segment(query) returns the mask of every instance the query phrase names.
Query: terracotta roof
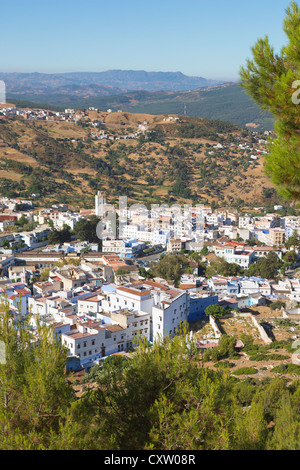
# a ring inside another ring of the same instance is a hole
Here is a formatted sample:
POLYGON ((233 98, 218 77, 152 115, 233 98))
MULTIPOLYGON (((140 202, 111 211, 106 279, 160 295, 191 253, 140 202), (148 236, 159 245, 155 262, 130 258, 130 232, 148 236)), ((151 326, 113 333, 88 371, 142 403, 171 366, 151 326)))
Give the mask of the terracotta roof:
POLYGON ((141 297, 151 294, 151 290, 148 290, 140 291, 136 289, 124 287, 122 286, 120 287, 118 287, 117 290, 120 290, 131 294, 134 295, 141 297))
POLYGON ((196 287, 196 283, 192 284, 186 284, 182 283, 184 284, 180 284, 180 289, 182 290, 187 289, 194 288, 196 287))
POLYGON ((124 330, 125 329, 120 326, 121 325, 114 324, 116 325, 106 325, 105 329, 106 329, 111 332, 113 333, 116 332, 124 330))
POLYGON ((94 296, 84 298, 82 299, 78 299, 81 301, 93 302, 97 302, 101 300, 98 297, 98 295, 92 295, 94 296))
POLYGON ((30 293, 29 289, 22 288, 22 289, 15 288, 15 289, 17 292, 17 294, 15 295, 19 296, 19 295, 23 296, 28 294, 29 293, 30 293))
POLYGON ((92 333, 82 333, 77 331, 73 333, 72 334, 72 331, 66 333, 67 336, 72 338, 75 339, 84 338, 97 335, 95 334, 97 333, 90 334, 92 333))

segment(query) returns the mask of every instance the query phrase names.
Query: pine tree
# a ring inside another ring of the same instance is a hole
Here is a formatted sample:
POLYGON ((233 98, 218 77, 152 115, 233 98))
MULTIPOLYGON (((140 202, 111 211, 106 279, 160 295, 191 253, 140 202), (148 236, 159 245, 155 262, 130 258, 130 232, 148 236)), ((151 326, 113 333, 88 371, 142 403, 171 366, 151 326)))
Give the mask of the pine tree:
POLYGON ((277 136, 270 146, 270 152, 265 158, 265 169, 279 193, 287 199, 294 201, 300 201, 300 105, 296 99, 300 86, 300 9, 294 0, 286 11, 287 15, 284 21, 284 30, 288 39, 288 44, 282 48, 280 54, 275 54, 274 49, 271 45, 267 36, 263 39, 259 39, 252 49, 253 60, 247 60, 246 66, 241 68, 241 85, 262 108, 271 112, 276 119, 275 130, 277 136))
POLYGON ((300 450, 300 424, 297 418, 297 412, 293 404, 291 396, 286 392, 281 398, 280 406, 276 412, 275 417, 275 429, 273 434, 267 446, 268 447, 273 450, 300 450))
POLYGON ((300 247, 300 237, 297 231, 295 229, 292 234, 288 239, 285 244, 286 248, 291 248, 294 250, 300 247))
POLYGON ((0 338, 4 352, 0 366, 0 449, 43 449, 48 447, 51 436, 59 432, 69 408, 74 398, 72 390, 66 379, 65 371, 66 361, 66 352, 60 345, 52 329, 44 324, 37 322, 37 328, 34 332, 30 324, 30 317, 24 320, 16 322, 10 312, 8 303, 4 301, 0 306, 0 338))

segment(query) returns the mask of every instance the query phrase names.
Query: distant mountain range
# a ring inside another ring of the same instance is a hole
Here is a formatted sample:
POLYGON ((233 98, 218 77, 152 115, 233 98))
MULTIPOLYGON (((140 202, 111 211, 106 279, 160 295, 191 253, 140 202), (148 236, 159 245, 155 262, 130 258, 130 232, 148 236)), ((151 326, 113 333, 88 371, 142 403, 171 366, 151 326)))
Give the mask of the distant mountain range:
POLYGON ((8 95, 30 94, 34 95, 47 94, 54 94, 73 95, 77 97, 98 96, 103 96, 123 93, 130 91, 143 90, 152 92, 159 91, 171 91, 192 90, 198 88, 217 85, 223 82, 210 80, 200 77, 190 77, 185 75, 180 72, 153 72, 126 70, 112 70, 104 72, 86 72, 64 73, 51 74, 33 73, 0 73, 0 80, 5 80, 8 95))

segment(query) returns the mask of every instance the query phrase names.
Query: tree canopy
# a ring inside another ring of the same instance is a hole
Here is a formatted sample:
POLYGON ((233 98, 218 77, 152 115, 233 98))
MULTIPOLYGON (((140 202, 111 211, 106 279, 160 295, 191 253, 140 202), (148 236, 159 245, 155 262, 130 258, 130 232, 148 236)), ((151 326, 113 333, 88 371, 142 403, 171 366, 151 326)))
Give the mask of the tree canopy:
POLYGON ((179 254, 169 254, 167 255, 162 255, 159 261, 151 263, 151 270, 154 276, 160 277, 167 280, 171 280, 175 281, 176 286, 179 283, 181 275, 191 268, 188 260, 185 255, 179 254))
POLYGON ((267 37, 259 39, 252 49, 253 59, 248 59, 245 67, 241 67, 241 85, 262 108, 271 112, 276 119, 275 129, 276 137, 270 146, 270 153, 265 156, 265 169, 280 194, 289 200, 300 201, 300 104, 298 98, 300 87, 300 8, 294 0, 287 10, 283 28, 288 40, 286 45, 281 49, 280 53, 276 54, 267 37))
POLYGON ((89 220, 83 219, 79 220, 77 224, 75 225, 74 232, 77 238, 82 241, 86 241, 91 243, 94 242, 100 242, 96 232, 97 226, 99 222, 99 218, 95 216, 91 216, 89 220))
MULTIPOLYGON (((13 324, 7 306, 1 305, 0 339, 5 345, 5 360, 0 356, 0 450, 163 450, 299 450, 300 424, 299 417, 300 395, 300 384, 298 380, 291 382, 279 377, 266 382, 240 379, 229 374, 225 363, 215 371, 203 366, 194 337, 190 335, 187 325, 183 325, 177 336, 160 338, 150 347, 147 341, 137 340, 135 352, 128 358, 113 356, 105 360, 102 366, 96 366, 84 376, 82 396, 76 398, 65 370, 67 355, 50 328, 38 322, 38 342, 34 342, 34 332, 27 321, 22 324, 13 324)), ((221 366, 220 360, 234 358, 237 353, 235 347, 235 338, 224 335, 219 344, 211 354, 216 366, 221 366)))
POLYGON ((224 259, 218 256, 215 260, 211 261, 209 265, 206 270, 206 275, 207 277, 211 277, 215 275, 230 276, 234 276, 238 275, 242 273, 242 269, 238 264, 234 263, 230 263, 228 262, 224 259))
POLYGON ((270 279, 268 280, 274 279, 278 276, 280 268, 282 267, 284 263, 277 256, 274 252, 270 252, 267 256, 260 257, 256 263, 251 264, 245 274, 249 276, 258 275, 265 279, 270 279))

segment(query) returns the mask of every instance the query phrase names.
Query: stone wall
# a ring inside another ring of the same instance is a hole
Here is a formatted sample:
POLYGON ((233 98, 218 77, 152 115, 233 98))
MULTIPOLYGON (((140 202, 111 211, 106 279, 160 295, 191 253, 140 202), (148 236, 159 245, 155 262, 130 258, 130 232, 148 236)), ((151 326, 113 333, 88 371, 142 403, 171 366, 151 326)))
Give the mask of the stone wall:
POLYGON ((255 317, 255 316, 250 313, 245 313, 241 314, 234 312, 234 316, 237 317, 243 317, 250 318, 257 329, 259 333, 262 340, 267 344, 271 344, 272 342, 272 340, 268 335, 263 327, 258 321, 255 317))
POLYGON ((223 335, 222 334, 220 330, 214 317, 213 316, 209 316, 209 320, 212 327, 214 331, 216 337, 219 338, 223 335))

